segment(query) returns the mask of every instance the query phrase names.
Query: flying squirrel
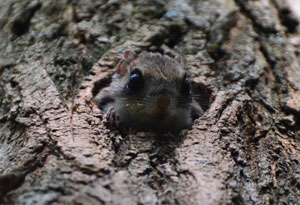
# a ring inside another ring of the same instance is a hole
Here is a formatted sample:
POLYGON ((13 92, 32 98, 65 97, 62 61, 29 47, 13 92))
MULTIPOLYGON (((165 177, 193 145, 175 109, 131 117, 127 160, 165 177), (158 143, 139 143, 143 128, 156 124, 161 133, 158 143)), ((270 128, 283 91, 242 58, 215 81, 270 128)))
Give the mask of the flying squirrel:
POLYGON ((105 114, 109 125, 118 128, 121 126, 129 129, 151 131, 162 133, 170 132, 171 133, 178 133, 181 129, 190 128, 194 119, 202 115, 203 111, 199 105, 195 100, 192 91, 192 87, 181 56, 177 56, 174 58, 158 53, 142 52, 139 56, 132 51, 125 51, 123 58, 119 62, 116 67, 116 72, 112 77, 111 83, 108 87, 104 88, 95 96, 94 100, 98 106, 105 114))

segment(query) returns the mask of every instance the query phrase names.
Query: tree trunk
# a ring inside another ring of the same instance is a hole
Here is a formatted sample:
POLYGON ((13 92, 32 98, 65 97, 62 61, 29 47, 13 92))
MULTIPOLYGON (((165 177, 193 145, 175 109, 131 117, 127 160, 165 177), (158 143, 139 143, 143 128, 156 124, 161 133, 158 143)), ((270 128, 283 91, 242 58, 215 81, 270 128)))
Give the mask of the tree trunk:
POLYGON ((89 1, 19 0, 15 1, 1 0, 0 5, 0 198, 0 203, 15 204, 213 204, 298 204, 300 200, 300 41, 297 19, 289 9, 293 7, 283 0, 226 0, 122 1, 115 0, 89 1), (181 53, 184 57, 192 78, 198 101, 205 110, 205 114, 194 122, 193 129, 184 131, 178 137, 139 132, 121 135, 117 132, 108 130, 103 122, 103 115, 92 100, 99 90, 109 84, 115 66, 123 52, 128 49, 136 52, 147 51, 166 53, 181 53))

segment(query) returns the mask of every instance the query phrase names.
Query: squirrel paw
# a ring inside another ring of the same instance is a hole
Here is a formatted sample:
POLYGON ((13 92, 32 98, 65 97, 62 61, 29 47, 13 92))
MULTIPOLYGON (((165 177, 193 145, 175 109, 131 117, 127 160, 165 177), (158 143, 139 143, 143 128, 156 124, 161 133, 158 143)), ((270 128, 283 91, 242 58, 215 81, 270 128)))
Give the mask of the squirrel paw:
POLYGON ((107 121, 106 123, 109 128, 115 128, 120 130, 121 128, 121 123, 118 115, 116 114, 114 106, 111 106, 108 111, 106 115, 105 116, 105 117, 107 121))

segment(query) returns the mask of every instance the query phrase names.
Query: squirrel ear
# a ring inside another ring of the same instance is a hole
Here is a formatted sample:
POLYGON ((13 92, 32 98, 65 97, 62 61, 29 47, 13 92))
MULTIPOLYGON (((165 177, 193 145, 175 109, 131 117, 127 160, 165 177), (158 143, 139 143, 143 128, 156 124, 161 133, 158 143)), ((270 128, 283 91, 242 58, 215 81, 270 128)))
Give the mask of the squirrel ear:
POLYGON ((184 63, 183 57, 180 55, 176 55, 174 59, 176 61, 180 64, 183 65, 184 63))
POLYGON ((129 61, 130 61, 134 60, 137 56, 138 55, 134 52, 129 50, 126 50, 124 54, 124 58, 129 61))
POLYGON ((117 67, 117 74, 124 75, 127 71, 129 65, 127 61, 122 59, 121 59, 117 67))
POLYGON ((120 60, 120 61, 117 67, 117 73, 121 75, 123 75, 127 72, 129 64, 130 64, 130 62, 134 60, 137 56, 133 51, 127 50, 126 50, 124 54, 124 58, 120 60))

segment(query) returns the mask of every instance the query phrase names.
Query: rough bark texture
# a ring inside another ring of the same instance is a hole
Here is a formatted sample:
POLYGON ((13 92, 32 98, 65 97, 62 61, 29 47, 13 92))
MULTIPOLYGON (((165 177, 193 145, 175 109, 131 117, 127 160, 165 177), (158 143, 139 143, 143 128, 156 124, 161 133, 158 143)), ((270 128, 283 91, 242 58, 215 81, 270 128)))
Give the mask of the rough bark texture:
POLYGON ((1 0, 0 5, 0 198, 0 203, 19 204, 132 204, 297 204, 300 200, 300 45, 297 19, 291 12, 285 0, 198 0, 182 0, 88 1, 82 0, 74 1, 48 0, 40 1, 18 0, 1 0), (199 101, 206 109, 205 114, 194 122, 193 130, 184 131, 177 137, 156 135, 149 133, 134 133, 122 136, 105 128, 101 112, 92 101, 93 96, 102 88, 109 84, 115 65, 126 48, 138 52, 145 50, 166 53, 182 53, 189 67, 199 101))

